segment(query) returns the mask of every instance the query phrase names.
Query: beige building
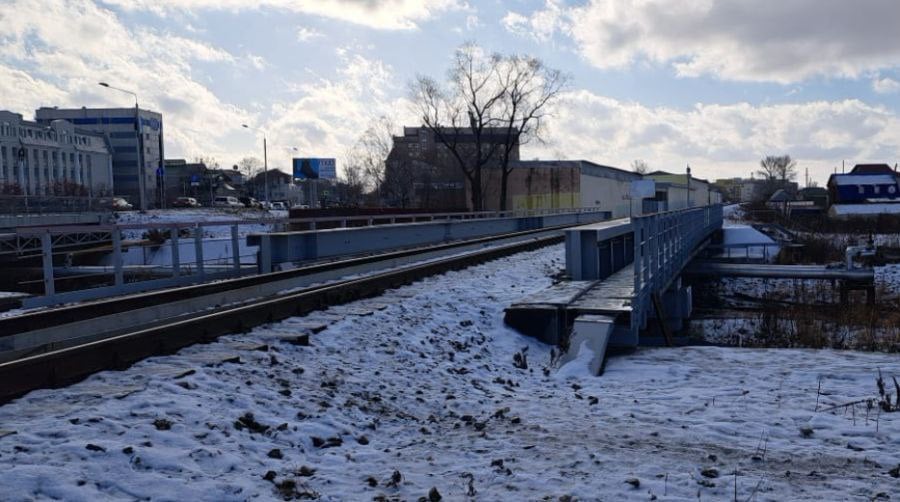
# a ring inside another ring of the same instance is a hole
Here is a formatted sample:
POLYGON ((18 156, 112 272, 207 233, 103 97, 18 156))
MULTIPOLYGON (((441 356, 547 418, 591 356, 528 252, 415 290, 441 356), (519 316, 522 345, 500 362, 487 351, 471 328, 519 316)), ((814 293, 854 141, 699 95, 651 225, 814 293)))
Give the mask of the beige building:
POLYGON ((655 171, 645 175, 644 179, 650 179, 656 182, 656 196, 653 200, 659 204, 659 210, 675 210, 721 203, 723 198, 720 190, 714 187, 706 180, 693 177, 689 173, 681 174, 676 174, 663 171, 655 171))
POLYGON ((0 193, 40 196, 86 196, 112 194, 113 179, 110 149, 103 135, 83 130, 66 121, 54 121, 46 125, 41 123, 23 120, 23 115, 6 111, 0 111, 0 193))

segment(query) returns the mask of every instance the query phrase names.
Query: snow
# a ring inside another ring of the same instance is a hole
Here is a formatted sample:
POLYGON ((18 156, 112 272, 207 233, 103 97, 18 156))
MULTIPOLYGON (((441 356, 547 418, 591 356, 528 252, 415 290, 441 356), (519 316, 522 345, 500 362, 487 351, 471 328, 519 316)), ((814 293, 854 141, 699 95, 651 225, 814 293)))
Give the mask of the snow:
POLYGON ((835 216, 871 215, 882 214, 900 214, 900 201, 892 203, 851 204, 833 204, 829 210, 829 214, 835 216))
POLYGON ((57 499, 74 500, 122 499, 237 500, 279 498, 276 483, 288 492, 315 494, 323 500, 419 499, 435 487, 446 500, 555 500, 567 494, 580 499, 731 500, 737 483, 738 500, 870 500, 880 494, 896 494, 897 480, 887 473, 900 463, 900 415, 855 408, 825 408, 874 395, 876 370, 900 377, 897 354, 705 347, 643 350, 609 360, 604 377, 547 375, 541 370, 551 360, 551 348, 513 332, 502 324, 503 308, 519 298, 550 285, 550 276, 562 268, 563 247, 555 246, 423 280, 380 297, 295 318, 146 361, 122 372, 105 372, 65 389, 38 391, 0 408, 0 433, 0 486, 5 500, 57 499), (318 321, 329 326, 304 347, 275 341, 318 321), (201 355, 240 353, 241 364, 196 365, 201 355), (269 352, 235 349, 235 344, 270 344, 269 352), (528 370, 512 366, 514 353, 526 353, 528 370), (401 477, 395 487, 388 483, 395 470, 401 477), (269 428, 253 433, 247 423, 269 428), (195 373, 175 378, 190 367, 195 373))
POLYGON ((894 175, 882 174, 854 175, 852 174, 835 174, 831 178, 835 185, 841 186, 852 185, 896 185, 897 179, 894 175))
POLYGON ((723 243, 726 247, 719 256, 724 257, 730 256, 752 258, 767 258, 773 261, 779 252, 780 246, 774 245, 775 241, 761 232, 748 225, 738 224, 725 221, 723 225, 723 243))
MULTIPOLYGON (((116 213, 117 217, 116 224, 125 225, 208 222, 226 222, 243 221, 247 223, 239 226, 239 235, 243 237, 250 233, 262 232, 272 230, 272 224, 249 224, 258 220, 266 220, 287 217, 287 211, 268 211, 249 209, 206 208, 196 208, 192 209, 178 209, 150 210, 143 214, 137 211, 116 213)), ((219 238, 230 237, 230 225, 204 227, 204 237, 219 238)), ((123 238, 129 240, 141 239, 147 229, 130 229, 123 231, 123 238)))
POLYGON ((900 265, 896 263, 874 268, 875 278, 876 290, 888 297, 900 297, 900 265))

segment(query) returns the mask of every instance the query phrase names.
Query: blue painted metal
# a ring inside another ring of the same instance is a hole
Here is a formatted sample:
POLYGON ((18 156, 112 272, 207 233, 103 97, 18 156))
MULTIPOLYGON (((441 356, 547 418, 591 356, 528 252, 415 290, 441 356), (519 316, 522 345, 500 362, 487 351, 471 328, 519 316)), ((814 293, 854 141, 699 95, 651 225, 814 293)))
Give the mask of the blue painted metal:
POLYGON ((686 265, 699 251, 698 247, 716 230, 721 228, 723 216, 721 204, 633 218, 634 232, 634 291, 630 325, 633 344, 637 345, 639 332, 646 327, 651 304, 651 295, 664 292, 678 276, 686 265))
POLYGON ((457 220, 453 219, 367 227, 258 234, 252 234, 247 237, 247 246, 260 246, 260 272, 269 272, 280 263, 289 263, 415 247, 494 235, 566 225, 588 224, 609 218, 609 212, 585 209, 560 214, 516 216, 457 220))

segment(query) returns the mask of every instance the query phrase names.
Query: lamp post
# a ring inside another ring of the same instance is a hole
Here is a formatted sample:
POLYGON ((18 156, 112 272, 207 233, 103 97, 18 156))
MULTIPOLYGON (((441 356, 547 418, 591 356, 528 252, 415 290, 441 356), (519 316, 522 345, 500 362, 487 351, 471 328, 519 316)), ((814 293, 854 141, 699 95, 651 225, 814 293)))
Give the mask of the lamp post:
POLYGON ((135 146, 136 150, 136 161, 138 165, 138 179, 139 201, 139 206, 142 213, 146 212, 147 207, 146 202, 146 193, 142 144, 142 134, 140 128, 140 118, 139 113, 138 98, 137 94, 131 91, 112 86, 105 82, 100 82, 99 85, 103 87, 130 94, 135 98, 135 122, 136 142, 135 146))
POLYGON ((686 169, 687 191, 687 208, 691 208, 691 169, 688 164, 686 169))
POLYGON ((264 129, 258 128, 252 128, 246 124, 242 124, 242 127, 251 130, 257 130, 262 132, 263 136, 264 158, 264 199, 267 207, 269 204, 269 188, 267 174, 267 142, 266 133, 264 129))

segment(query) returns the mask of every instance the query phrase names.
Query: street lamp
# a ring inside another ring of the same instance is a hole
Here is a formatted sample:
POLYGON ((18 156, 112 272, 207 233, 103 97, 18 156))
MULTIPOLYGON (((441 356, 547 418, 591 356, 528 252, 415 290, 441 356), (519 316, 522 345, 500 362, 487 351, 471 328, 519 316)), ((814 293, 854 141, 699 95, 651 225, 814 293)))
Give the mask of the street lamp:
POLYGON ((145 192, 146 190, 145 183, 142 141, 142 136, 140 128, 140 124, 138 100, 137 94, 131 91, 112 86, 105 82, 99 82, 100 86, 111 89, 130 94, 135 98, 135 108, 136 156, 136 161, 138 165, 138 179, 139 201, 139 206, 142 213, 147 209, 145 192))
POLYGON ((264 199, 267 207, 269 203, 269 188, 267 174, 267 142, 266 133, 264 129, 258 128, 252 128, 246 124, 242 124, 242 127, 251 130, 257 130, 262 132, 264 140, 263 139, 264 155, 264 199))

